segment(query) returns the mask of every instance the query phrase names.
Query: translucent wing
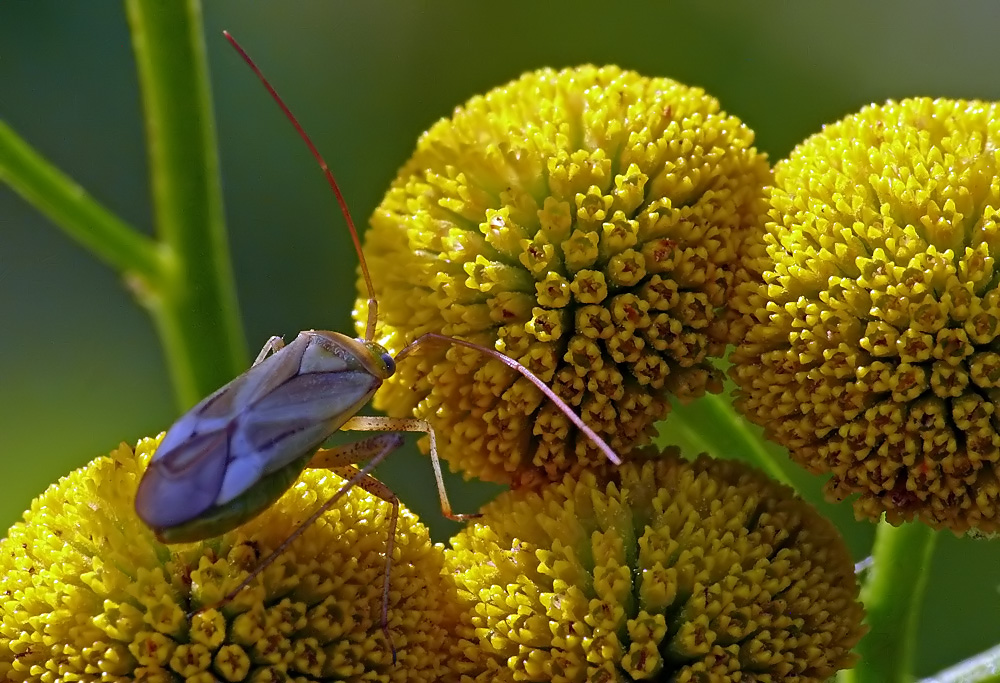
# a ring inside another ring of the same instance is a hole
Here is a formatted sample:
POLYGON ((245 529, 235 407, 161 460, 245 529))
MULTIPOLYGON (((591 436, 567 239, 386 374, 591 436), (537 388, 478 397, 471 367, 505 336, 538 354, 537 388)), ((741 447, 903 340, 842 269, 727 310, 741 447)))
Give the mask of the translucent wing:
POLYGON ((231 440, 248 408, 296 375, 308 339, 300 335, 290 344, 207 397, 179 419, 168 431, 150 462, 136 493, 136 512, 153 529, 168 528, 194 519, 216 504, 232 460, 240 458, 240 454, 232 449, 231 440))
POLYGON ((137 492, 136 509, 141 518, 154 529, 167 529, 195 520, 213 507, 227 504, 257 484, 266 485, 266 475, 277 472, 316 448, 368 401, 383 379, 355 360, 357 350, 334 333, 309 332, 302 332, 294 341, 200 402, 170 428, 153 457, 137 492))
POLYGON ((274 472, 316 448, 364 405, 381 382, 369 374, 355 371, 341 371, 333 373, 311 373, 294 377, 251 406, 237 421, 230 443, 230 452, 240 456, 230 458, 216 503, 224 504, 242 493, 265 474, 274 472))
POLYGON ((228 434, 224 431, 215 431, 210 433, 189 438, 172 450, 171 457, 150 464, 141 480, 136 496, 136 510, 140 517, 153 529, 170 527, 187 521, 211 507, 216 499, 226 471, 228 446, 228 434))

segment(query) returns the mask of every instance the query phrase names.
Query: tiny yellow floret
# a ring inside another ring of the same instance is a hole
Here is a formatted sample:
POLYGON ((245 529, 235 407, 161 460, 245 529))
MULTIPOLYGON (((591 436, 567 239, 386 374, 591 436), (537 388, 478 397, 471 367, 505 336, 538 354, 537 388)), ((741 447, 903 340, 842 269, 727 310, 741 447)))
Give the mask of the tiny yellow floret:
POLYGON ((592 471, 540 490, 509 491, 485 508, 483 517, 452 539, 447 561, 467 606, 454 663, 464 683, 624 681, 638 680, 738 682, 823 681, 855 661, 850 651, 864 632, 853 563, 835 527, 789 489, 736 461, 719 461, 703 456, 689 463, 672 452, 647 454, 654 461, 626 463, 618 470, 619 480, 605 483, 592 471))
MULTIPOLYGON (((765 157, 753 147, 754 133, 700 89, 611 67, 584 66, 560 71, 541 69, 471 100, 425 133, 372 218, 365 245, 379 304, 379 342, 394 353, 427 331, 460 337, 497 350, 521 362, 548 384, 622 456, 651 438, 654 423, 666 416, 670 395, 688 400, 722 387, 710 358, 721 356, 735 329, 727 307, 734 288, 747 277, 740 258, 746 243, 760 241, 763 188, 771 175, 765 157)), ((376 407, 396 416, 418 415, 436 426, 442 455, 468 476, 526 486, 604 464, 604 456, 530 383, 499 362, 469 349, 434 346, 409 357, 375 397, 376 407)), ((367 294, 361 281, 355 315, 359 332, 366 326, 367 294)))
POLYGON ((996 104, 973 101, 914 99, 863 108, 802 143, 776 170, 765 241, 755 268, 764 274, 758 283, 743 285, 736 303, 749 323, 748 335, 732 356, 738 407, 812 472, 832 474, 826 490, 835 500, 853 496, 856 515, 877 520, 882 514, 893 524, 916 518, 936 528, 993 533, 1000 531, 1000 417, 1000 292, 994 261, 1000 242, 1000 113, 996 104))
POLYGON ((160 439, 143 439, 134 452, 126 444, 61 479, 38 498, 0 544, 0 680, 9 681, 268 681, 322 679, 345 681, 441 681, 447 676, 457 600, 454 585, 443 578, 443 553, 412 514, 402 508, 396 540, 389 609, 389 629, 399 654, 395 665, 380 626, 388 506, 355 487, 229 604, 189 616, 195 610, 219 600, 321 503, 338 491, 344 480, 322 470, 308 470, 278 502, 243 527, 208 541, 168 547, 158 543, 134 513, 134 491, 160 439))

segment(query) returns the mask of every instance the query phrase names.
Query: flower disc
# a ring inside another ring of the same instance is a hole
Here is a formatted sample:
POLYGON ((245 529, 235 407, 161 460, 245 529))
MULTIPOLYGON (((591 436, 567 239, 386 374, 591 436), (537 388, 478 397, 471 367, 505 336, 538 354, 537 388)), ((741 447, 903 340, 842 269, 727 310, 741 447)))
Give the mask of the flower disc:
POLYGON ((159 440, 144 439, 134 453, 126 445, 61 479, 33 502, 32 507, 0 543, 0 678, 6 681, 271 681, 439 681, 445 676, 456 602, 454 586, 442 578, 443 554, 411 513, 401 509, 390 592, 389 629, 399 656, 395 665, 380 626, 388 506, 355 487, 229 604, 192 615, 197 608, 213 605, 232 589, 313 510, 342 486, 344 480, 319 470, 308 470, 278 502, 243 527, 204 542, 169 547, 159 544, 133 511, 138 480, 159 440))
POLYGON ((960 533, 971 528, 990 533, 1000 530, 1000 414, 1000 295, 995 260, 1000 241, 1000 112, 996 105, 976 101, 915 99, 866 107, 807 140, 777 166, 766 237, 766 256, 758 263, 764 281, 744 288, 737 304, 751 322, 748 335, 732 356, 732 375, 739 386, 737 406, 811 471, 832 474, 827 491, 838 500, 854 494, 856 515, 877 519, 884 512, 891 523, 915 519, 960 533))
MULTIPOLYGON (((372 218, 365 245, 379 304, 379 341, 394 354, 427 331, 456 336, 505 353, 535 372, 622 455, 649 440, 654 423, 666 415, 671 394, 686 401, 722 386, 709 358, 720 355, 730 338, 726 304, 736 284, 744 279, 740 258, 744 244, 761 230, 758 213, 769 171, 765 158, 753 146, 753 133, 700 89, 611 67, 586 66, 557 72, 544 68, 471 100, 425 133, 372 218)), ((436 427, 443 456, 469 476, 525 485, 604 464, 604 457, 539 390, 506 366, 471 349, 428 345, 405 360, 376 396, 375 406, 395 416, 422 416, 436 427)), ((362 282, 355 314, 359 332, 365 330, 367 293, 362 282)))
POLYGON ((455 665, 463 674, 462 682, 543 681, 547 683, 622 682, 635 680, 739 682, 764 681, 823 681, 855 660, 850 651, 864 631, 853 564, 835 527, 789 490, 738 462, 713 460, 704 455, 692 464, 668 452, 653 462, 624 464, 620 470, 620 483, 605 483, 590 471, 539 491, 509 491, 484 509, 484 516, 454 538, 446 557, 467 606, 455 665))

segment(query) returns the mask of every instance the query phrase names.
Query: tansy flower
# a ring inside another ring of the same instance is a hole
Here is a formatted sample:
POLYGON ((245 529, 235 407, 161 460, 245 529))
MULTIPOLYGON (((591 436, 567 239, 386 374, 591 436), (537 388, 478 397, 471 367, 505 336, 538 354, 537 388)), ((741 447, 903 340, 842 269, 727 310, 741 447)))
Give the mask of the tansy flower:
POLYGON ((341 478, 311 469, 274 506, 237 530, 204 542, 169 547, 159 544, 136 517, 133 502, 138 480, 159 440, 144 439, 134 453, 126 445, 63 478, 34 501, 31 508, 0 544, 0 676, 5 681, 105 680, 272 681, 289 679, 355 681, 440 681, 444 673, 455 606, 454 586, 443 579, 443 553, 411 513, 401 510, 391 584, 389 627, 399 658, 395 666, 380 626, 388 507, 356 488, 285 551, 258 580, 225 606, 188 617, 188 613, 218 601, 323 501, 341 487, 341 478))
POLYGON ((447 561, 468 606, 455 666, 464 670, 463 682, 541 681, 555 683, 649 680, 668 681, 822 681, 854 661, 850 651, 864 631, 852 561, 836 529, 790 490, 737 462, 699 457, 693 464, 668 451, 652 463, 628 462, 619 469, 620 483, 604 483, 591 471, 538 491, 523 489, 506 493, 484 509, 484 516, 453 539, 447 561))
MULTIPOLYGON (((722 353, 729 335, 725 306, 735 284, 743 278, 738 256, 749 237, 760 232, 758 214, 769 167, 753 146, 753 133, 700 89, 611 67, 585 66, 561 71, 542 69, 473 99, 425 133, 372 218, 365 244, 379 302, 380 342, 394 353, 426 331, 461 337, 498 350, 521 362, 554 388, 620 455, 649 440, 655 422, 666 416, 670 394, 688 400, 721 386, 709 359, 722 353)), ((398 417, 416 413, 437 427, 443 456, 468 476, 527 485, 602 464, 605 458, 535 387, 499 362, 469 349, 434 346, 407 359, 374 399, 376 407, 398 417)), ((366 293, 354 311, 361 332, 367 318, 366 293)))
POLYGON ((753 325, 733 356, 732 376, 739 385, 737 405, 775 440, 788 447, 793 458, 816 473, 832 473, 828 493, 839 500, 853 494, 856 515, 877 519, 883 510, 891 523, 914 519, 959 532, 972 528, 992 533, 1000 529, 998 402, 1000 398, 1000 295, 994 261, 1000 241, 1000 112, 994 104, 972 101, 916 99, 866 107, 805 141, 776 168, 775 188, 771 191, 762 284, 744 287, 738 304, 753 325))

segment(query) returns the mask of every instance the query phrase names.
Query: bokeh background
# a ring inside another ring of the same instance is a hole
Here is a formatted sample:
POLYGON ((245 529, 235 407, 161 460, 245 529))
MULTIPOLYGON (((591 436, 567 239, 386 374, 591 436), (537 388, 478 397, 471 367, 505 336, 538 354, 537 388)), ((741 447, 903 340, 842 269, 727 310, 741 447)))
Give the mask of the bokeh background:
MULTIPOLYGON (((758 146, 778 161, 803 138, 867 103, 915 95, 1000 99, 995 53, 1000 6, 987 1, 954 4, 900 0, 876 3, 690 2, 626 3, 592 2, 334 2, 258 3, 212 0, 204 10, 231 245, 245 330, 253 352, 273 333, 290 338, 301 328, 349 330, 356 258, 331 196, 311 159, 258 83, 220 36, 225 27, 241 40, 283 94, 328 158, 361 225, 425 128, 468 98, 537 67, 606 62, 704 87, 757 132, 758 146)), ((0 185, 0 524, 3 529, 53 480, 118 444, 166 429, 177 414, 160 347, 149 320, 117 277, 6 188, 0 185)), ((124 9, 113 2, 0 1, 0 116, 106 205, 143 230, 151 231, 142 118, 124 9)), ((944 536, 939 540, 921 626, 918 673, 925 675, 1000 641, 1000 545, 944 536)), ((378 471, 444 541, 454 529, 439 516, 428 460, 415 454, 412 437, 407 452, 395 456, 378 471)), ((872 525, 854 522, 849 509, 821 503, 818 482, 799 473, 801 487, 843 530, 857 559, 868 554, 872 525)), ((494 489, 452 477, 450 488, 458 511, 473 511, 494 489)))

